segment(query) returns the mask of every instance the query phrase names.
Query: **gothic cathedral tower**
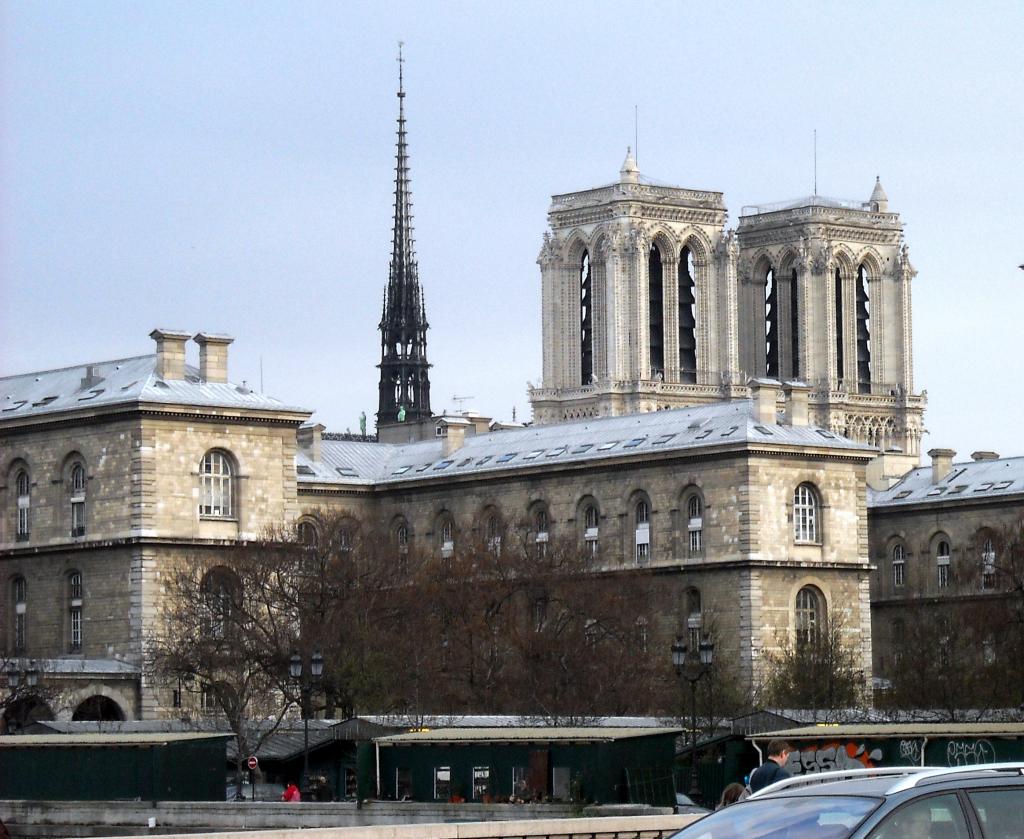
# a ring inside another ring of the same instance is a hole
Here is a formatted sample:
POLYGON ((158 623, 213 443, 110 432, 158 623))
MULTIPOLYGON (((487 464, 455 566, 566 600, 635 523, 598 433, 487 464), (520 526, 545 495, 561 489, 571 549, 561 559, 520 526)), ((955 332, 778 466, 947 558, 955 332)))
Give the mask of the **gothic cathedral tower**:
POLYGON ((429 365, 426 354, 426 332, 428 328, 413 242, 411 196, 404 110, 403 59, 399 51, 400 66, 398 95, 399 105, 395 183, 395 199, 392 254, 380 325, 381 340, 378 428, 402 422, 413 424, 431 417, 429 389, 429 365))
POLYGON ((898 214, 891 212, 879 181, 867 202, 838 201, 817 195, 789 203, 743 208, 737 230, 725 230, 726 210, 721 193, 658 185, 643 179, 630 152, 615 184, 553 197, 539 261, 542 278, 543 383, 529 391, 536 423, 647 411, 748 397, 750 379, 767 378, 808 385, 811 422, 880 449, 894 475, 917 464, 925 398, 912 392, 911 267, 898 214))

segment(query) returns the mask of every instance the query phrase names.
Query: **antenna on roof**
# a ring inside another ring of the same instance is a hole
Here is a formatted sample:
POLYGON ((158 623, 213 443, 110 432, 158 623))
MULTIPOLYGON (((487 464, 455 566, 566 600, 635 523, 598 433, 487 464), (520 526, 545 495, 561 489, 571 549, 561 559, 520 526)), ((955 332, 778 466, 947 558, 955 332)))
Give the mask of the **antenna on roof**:
POLYGON ((455 402, 457 406, 457 410, 456 412, 460 414, 464 412, 464 403, 475 398, 476 397, 470 396, 461 396, 453 395, 452 398, 453 402, 455 402))
POLYGON ((817 133, 815 128, 813 132, 813 171, 814 175, 813 182, 813 195, 817 196, 818 192, 817 181, 817 133))

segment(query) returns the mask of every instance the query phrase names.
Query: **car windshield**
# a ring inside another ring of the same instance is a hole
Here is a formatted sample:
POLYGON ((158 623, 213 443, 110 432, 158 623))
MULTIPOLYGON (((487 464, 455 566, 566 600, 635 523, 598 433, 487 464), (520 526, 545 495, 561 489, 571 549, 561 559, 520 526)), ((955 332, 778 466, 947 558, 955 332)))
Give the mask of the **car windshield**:
POLYGON ((820 795, 816 796, 775 798, 745 801, 731 806, 706 817, 675 834, 672 839, 845 839, 864 818, 882 802, 880 798, 820 795))

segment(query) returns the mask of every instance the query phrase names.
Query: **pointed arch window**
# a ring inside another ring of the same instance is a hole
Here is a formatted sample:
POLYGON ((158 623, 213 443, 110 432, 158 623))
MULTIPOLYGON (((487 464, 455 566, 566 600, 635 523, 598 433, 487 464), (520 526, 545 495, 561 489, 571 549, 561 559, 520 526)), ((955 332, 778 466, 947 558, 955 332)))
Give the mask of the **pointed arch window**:
POLYGON ((18 576, 13 579, 11 591, 13 610, 13 645, 15 653, 24 653, 27 648, 27 582, 23 576, 18 576))
POLYGON ((70 495, 71 533, 72 537, 84 536, 86 532, 86 472, 83 464, 76 463, 71 467, 70 478, 70 495))
POLYGON ((817 589, 811 586, 807 586, 799 590, 796 598, 795 611, 796 640, 799 647, 815 644, 819 640, 824 618, 824 608, 823 597, 817 589))
POLYGON ((687 526, 687 538, 688 556, 693 557, 703 555, 703 502, 701 496, 695 492, 687 498, 686 504, 687 526))
POLYGON ((949 588, 950 583, 950 567, 951 563, 950 558, 951 554, 949 542, 941 538, 937 543, 936 554, 937 584, 939 589, 949 588))
POLYGON ((596 557, 598 553, 599 523, 599 514, 598 509, 595 505, 591 504, 586 507, 584 514, 584 539, 587 552, 591 557, 596 557))
POLYGON ((16 490, 17 520, 16 529, 16 541, 28 541, 30 536, 31 516, 31 484, 30 477, 27 471, 23 469, 18 472, 15 480, 16 490))
POLYGON ((779 329, 778 290, 774 269, 769 265, 765 277, 765 347, 766 375, 776 379, 779 375, 779 329))
POLYGON ((647 565, 650 561, 650 506, 646 500, 640 499, 634 506, 635 561, 637 565, 647 565))
POLYGON ((982 562, 981 569, 981 590, 994 590, 996 582, 996 553, 991 538, 986 538, 983 545, 981 558, 982 562))
POLYGON ((794 494, 793 507, 794 538, 796 542, 809 543, 818 543, 820 539, 819 514, 819 500, 816 490, 809 484, 805 483, 798 486, 794 494))
POLYGON ((797 268, 793 268, 791 272, 790 287, 790 342, 791 364, 791 376, 796 379, 801 377, 800 352, 799 305, 799 285, 797 268))
POLYGON ((592 383, 594 377, 593 358, 593 316, 594 302, 591 265, 589 253, 585 250, 581 256, 579 274, 580 302, 580 331, 581 385, 588 385, 592 383))
POLYGON ((83 644, 83 584, 81 571, 72 571, 67 577, 68 595, 68 644, 69 652, 81 652, 83 644))
POLYGON ((695 260, 692 251, 689 247, 684 247, 680 253, 678 285, 678 331, 680 381, 684 383, 697 383, 697 317, 698 309, 695 260))
POLYGON ((200 464, 201 488, 201 501, 199 510, 200 516, 214 518, 233 518, 235 514, 234 503, 234 472, 232 462, 226 452, 219 450, 211 450, 204 455, 200 464))
POLYGON ((898 544, 893 547, 892 554, 892 574, 894 587, 902 587, 905 583, 905 549, 902 544, 898 544))
POLYGON ((870 319, 869 278, 866 266, 862 265, 858 267, 856 294, 856 321, 858 393, 871 393, 871 349, 870 334, 871 324, 870 319))
POLYGON ((649 251, 648 270, 648 296, 649 356, 652 380, 664 377, 664 344, 663 263, 661 253, 657 245, 652 244, 649 251))
POLYGON ((538 558, 544 558, 547 553, 547 546, 549 539, 549 518, 547 509, 543 504, 539 504, 534 510, 533 515, 534 541, 536 546, 538 558))
POLYGON ((448 559, 453 555, 454 549, 454 526, 451 518, 447 518, 442 522, 441 529, 441 555, 443 559, 448 559))
POLYGON ((500 521, 496 514, 492 513, 487 516, 486 523, 486 537, 488 550, 495 554, 500 554, 502 541, 500 521))
POLYGON ((845 379, 844 329, 843 284, 840 269, 836 267, 834 273, 834 316, 835 338, 836 379, 841 382, 845 379))

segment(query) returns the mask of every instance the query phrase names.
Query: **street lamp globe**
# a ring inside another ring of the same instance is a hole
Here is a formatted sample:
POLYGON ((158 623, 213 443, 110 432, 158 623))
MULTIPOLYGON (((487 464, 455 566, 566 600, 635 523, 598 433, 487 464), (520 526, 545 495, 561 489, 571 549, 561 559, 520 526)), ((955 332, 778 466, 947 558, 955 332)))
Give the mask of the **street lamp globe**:
POLYGON ((699 644, 699 656, 701 664, 705 666, 709 666, 713 663, 714 649, 714 644, 709 635, 704 635, 699 644))
POLYGON ((683 640, 682 636, 678 636, 672 645, 671 649, 672 653, 672 661, 678 673, 686 663, 687 647, 683 640))
POLYGON ((324 668, 324 659, 319 649, 317 649, 312 653, 310 664, 311 670, 311 674, 314 679, 318 679, 322 676, 324 668))
POLYGON ((289 673, 292 679, 300 679, 302 672, 302 661, 298 653, 293 653, 289 661, 289 673))

